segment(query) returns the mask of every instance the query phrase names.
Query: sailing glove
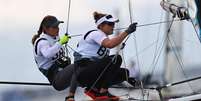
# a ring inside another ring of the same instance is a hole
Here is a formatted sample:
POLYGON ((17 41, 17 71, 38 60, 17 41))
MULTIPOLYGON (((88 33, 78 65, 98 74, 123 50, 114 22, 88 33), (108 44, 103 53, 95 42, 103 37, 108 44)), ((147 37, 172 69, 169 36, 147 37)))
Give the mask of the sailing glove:
POLYGON ((67 34, 63 35, 61 38, 60 36, 59 42, 62 46, 63 45, 67 43, 68 43, 68 42, 70 38, 70 36, 69 36, 67 34))
POLYGON ((136 29, 137 25, 136 27, 137 23, 136 22, 129 25, 129 27, 124 31, 128 34, 130 34, 136 31, 136 29))

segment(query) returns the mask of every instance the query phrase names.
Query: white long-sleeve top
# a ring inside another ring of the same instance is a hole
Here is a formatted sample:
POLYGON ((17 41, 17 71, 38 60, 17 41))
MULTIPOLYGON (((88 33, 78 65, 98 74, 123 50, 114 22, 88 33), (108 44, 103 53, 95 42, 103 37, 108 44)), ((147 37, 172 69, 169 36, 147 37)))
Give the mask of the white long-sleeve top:
POLYGON ((34 45, 34 56, 36 63, 39 68, 42 68, 47 70, 52 66, 56 59, 57 59, 65 54, 61 44, 58 42, 59 38, 57 37, 55 37, 55 38, 49 35, 43 33, 35 42, 34 45), (41 39, 43 40, 40 40, 41 39))

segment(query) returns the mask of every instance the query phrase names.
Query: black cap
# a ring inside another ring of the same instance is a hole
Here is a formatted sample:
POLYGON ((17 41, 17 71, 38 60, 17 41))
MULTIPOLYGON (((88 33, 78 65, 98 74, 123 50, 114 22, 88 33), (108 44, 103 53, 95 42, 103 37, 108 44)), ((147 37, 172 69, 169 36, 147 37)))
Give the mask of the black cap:
POLYGON ((46 16, 43 21, 43 25, 47 27, 55 27, 59 25, 61 23, 65 23, 63 21, 59 21, 55 16, 49 16, 51 15, 47 16, 46 16))

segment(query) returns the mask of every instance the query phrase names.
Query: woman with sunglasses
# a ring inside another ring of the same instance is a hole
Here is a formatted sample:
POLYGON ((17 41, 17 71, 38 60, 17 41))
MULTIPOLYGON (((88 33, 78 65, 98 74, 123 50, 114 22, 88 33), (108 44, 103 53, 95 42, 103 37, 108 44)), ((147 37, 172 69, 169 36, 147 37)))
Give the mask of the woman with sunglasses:
POLYGON ((32 39, 32 43, 34 47, 34 55, 35 61, 40 71, 44 74, 42 75, 46 76, 50 83, 56 90, 60 91, 65 89, 70 86, 70 92, 68 97, 66 97, 66 101, 74 101, 74 95, 77 85, 75 77, 73 74, 74 70, 74 65, 70 64, 70 60, 69 58, 65 56, 65 52, 63 46, 65 44, 68 42, 69 38, 67 35, 65 35, 59 38, 59 27, 58 27, 60 23, 63 23, 63 21, 61 21, 57 20, 57 18, 53 16, 46 16, 42 21, 40 27, 38 31, 38 34, 34 35, 32 39))
POLYGON ((128 28, 128 29, 114 37, 115 38, 110 38, 107 36, 112 34, 114 29, 115 23, 119 20, 112 17, 114 16, 103 14, 95 12, 94 17, 97 28, 96 30, 92 30, 86 33, 79 42, 77 47, 77 51, 74 54, 76 67, 78 67, 76 70, 77 81, 84 87, 88 87, 85 90, 85 94, 89 96, 93 99, 99 100, 106 99, 119 100, 119 97, 113 95, 108 92, 108 88, 112 85, 126 81, 129 77, 129 80, 132 80, 131 74, 128 70, 124 68, 120 68, 122 61, 122 59, 120 55, 115 55, 109 56, 109 49, 113 48, 121 44, 121 43, 129 34, 133 33, 136 29, 136 23, 131 24, 128 28))

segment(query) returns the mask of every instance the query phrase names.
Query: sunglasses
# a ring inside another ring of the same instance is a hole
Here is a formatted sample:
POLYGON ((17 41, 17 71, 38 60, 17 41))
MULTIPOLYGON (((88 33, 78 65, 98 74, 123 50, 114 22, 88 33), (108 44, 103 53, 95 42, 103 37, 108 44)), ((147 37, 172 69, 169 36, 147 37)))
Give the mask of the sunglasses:
POLYGON ((57 26, 52 26, 52 28, 56 29, 60 28, 57 26))
POLYGON ((114 27, 115 23, 113 22, 103 22, 103 24, 106 24, 110 26, 114 27))

